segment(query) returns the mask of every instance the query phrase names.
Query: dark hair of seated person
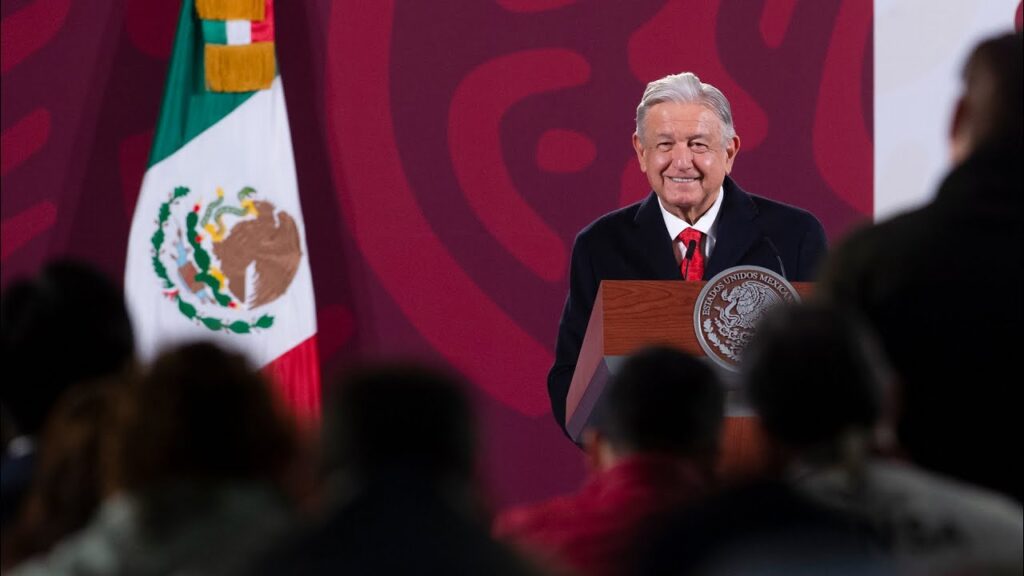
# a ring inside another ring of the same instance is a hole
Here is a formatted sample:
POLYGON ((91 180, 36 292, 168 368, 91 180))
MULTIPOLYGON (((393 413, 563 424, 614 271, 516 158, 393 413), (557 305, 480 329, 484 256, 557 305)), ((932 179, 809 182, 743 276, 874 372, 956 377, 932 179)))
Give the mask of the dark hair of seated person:
POLYGON ((866 327, 848 312, 818 304, 784 305, 768 312, 758 324, 755 336, 744 352, 742 370, 745 387, 764 428, 771 437, 793 448, 804 449, 830 445, 850 430, 870 431, 881 419, 887 370, 880 349, 866 327))
POLYGON ((3 402, 14 418, 20 433, 34 436, 40 431, 50 410, 64 390, 76 383, 114 374, 132 365, 134 357, 133 333, 121 289, 92 265, 74 261, 60 260, 46 264, 34 278, 17 280, 5 287, 0 305, 0 360, 5 370, 5 376, 0 386, 3 402))
POLYGON ((675 349, 664 347, 650 347, 632 354, 611 378, 598 407, 594 425, 618 451, 625 453, 636 452, 657 452, 713 459, 717 452, 724 410, 724 390, 716 375, 707 363, 675 349))
POLYGON ((396 363, 388 365, 354 368, 341 376, 330 394, 325 415, 325 463, 329 472, 341 471, 358 480, 368 480, 397 473, 414 475, 422 480, 470 480, 474 473, 476 440, 472 409, 464 391, 465 383, 456 375, 412 364, 396 363))
POLYGON ((175 481, 202 483, 235 482, 266 482, 278 486, 283 482, 296 455, 297 439, 291 421, 276 400, 268 381, 239 354, 226 351, 210 343, 192 343, 170 350, 159 356, 137 386, 131 414, 127 418, 115 475, 121 488, 134 492, 150 492, 175 481))

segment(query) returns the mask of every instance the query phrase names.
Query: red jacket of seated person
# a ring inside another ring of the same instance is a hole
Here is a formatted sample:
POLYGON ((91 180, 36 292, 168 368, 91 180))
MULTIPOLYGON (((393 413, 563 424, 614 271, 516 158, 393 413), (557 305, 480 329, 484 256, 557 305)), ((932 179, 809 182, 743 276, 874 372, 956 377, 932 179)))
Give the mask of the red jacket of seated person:
POLYGON ((494 534, 542 557, 547 557, 556 563, 589 575, 619 574, 626 570, 632 561, 630 554, 638 535, 642 534, 649 521, 675 506, 703 495, 707 487, 707 477, 697 465, 681 458, 664 455, 641 453, 620 460, 607 469, 595 472, 579 493, 555 498, 538 504, 510 509, 499 515, 494 524, 494 534))

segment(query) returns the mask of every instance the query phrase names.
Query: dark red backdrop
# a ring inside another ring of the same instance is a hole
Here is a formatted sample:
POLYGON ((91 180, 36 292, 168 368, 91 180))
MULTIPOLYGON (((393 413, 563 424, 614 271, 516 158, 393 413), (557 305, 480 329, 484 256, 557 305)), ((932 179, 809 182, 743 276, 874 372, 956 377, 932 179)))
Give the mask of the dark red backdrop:
MULTIPOLYGON (((872 212, 871 70, 871 3, 854 0, 654 0, 594 3, 553 0, 418 2, 277 2, 278 50, 288 101, 317 300, 321 354, 328 374, 356 358, 401 355, 443 360, 471 376, 484 430, 485 472, 498 505, 538 498, 573 487, 582 473, 578 454, 549 419, 544 381, 565 292, 568 254, 575 233, 594 217, 647 194, 630 145, 634 110, 646 80, 689 69, 730 96, 743 145, 733 174, 746 189, 813 210, 834 239, 872 212)), ((73 3, 69 0, 2 0, 2 281, 30 272, 53 255, 72 255, 93 261, 118 278, 122 273, 129 222, 152 137, 179 3, 142 1, 73 3)))

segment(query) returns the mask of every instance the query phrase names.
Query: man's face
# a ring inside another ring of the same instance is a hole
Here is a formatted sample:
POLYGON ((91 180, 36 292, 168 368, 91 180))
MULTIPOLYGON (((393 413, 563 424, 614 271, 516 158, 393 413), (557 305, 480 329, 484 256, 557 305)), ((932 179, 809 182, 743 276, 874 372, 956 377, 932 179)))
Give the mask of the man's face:
POLYGON ((691 103, 663 102, 650 107, 642 124, 643 139, 634 133, 633 142, 641 169, 666 210, 692 224, 712 206, 726 175, 730 173, 740 144, 739 137, 734 137, 724 144, 721 121, 712 110, 701 104, 691 103))

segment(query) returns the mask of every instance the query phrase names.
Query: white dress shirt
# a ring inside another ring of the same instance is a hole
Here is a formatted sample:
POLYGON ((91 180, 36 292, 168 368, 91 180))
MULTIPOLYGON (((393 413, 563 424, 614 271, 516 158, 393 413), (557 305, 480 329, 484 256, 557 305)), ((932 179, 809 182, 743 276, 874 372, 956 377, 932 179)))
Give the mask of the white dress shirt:
POLYGON ((659 199, 658 204, 670 237, 674 239, 673 246, 677 264, 682 262, 685 249, 678 237, 683 230, 691 227, 703 233, 705 238, 700 247, 706 263, 708 261, 716 243, 717 220, 723 200, 724 191, 720 186, 716 199, 710 208, 692 225, 667 211, 659 199))

